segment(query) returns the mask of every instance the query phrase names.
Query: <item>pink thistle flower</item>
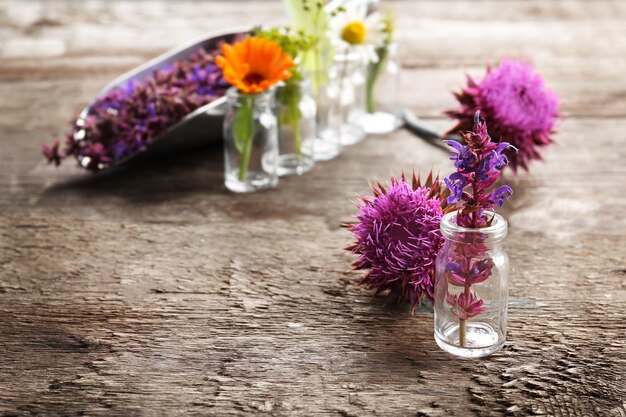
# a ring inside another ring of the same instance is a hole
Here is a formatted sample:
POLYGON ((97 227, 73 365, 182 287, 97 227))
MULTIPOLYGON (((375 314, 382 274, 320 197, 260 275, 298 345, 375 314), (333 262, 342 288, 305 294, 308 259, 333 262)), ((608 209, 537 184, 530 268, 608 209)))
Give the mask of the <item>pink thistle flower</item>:
POLYGON ((487 309, 484 306, 484 301, 480 299, 475 295, 470 292, 465 293, 461 293, 457 295, 448 295, 446 300, 449 305, 452 306, 451 311, 453 314, 461 320, 466 320, 482 313, 487 309))
POLYGON ((433 179, 431 174, 424 185, 413 175, 412 184, 408 183, 403 175, 400 179, 391 178, 390 185, 386 188, 379 183, 372 188, 375 197, 362 197, 357 205, 359 212, 357 222, 345 225, 352 233, 356 239, 356 243, 346 249, 360 257, 353 263, 354 270, 370 270, 359 283, 370 289, 375 290, 376 295, 384 293, 391 299, 398 302, 409 301, 413 308, 425 297, 432 302, 435 262, 437 254, 444 240, 439 229, 440 220, 447 206, 446 199, 447 190, 442 185, 438 178, 433 179))
POLYGON ((555 125, 559 116, 559 99, 555 92, 546 86, 541 76, 532 65, 526 62, 504 59, 497 68, 488 67, 487 72, 482 81, 477 81, 468 76, 468 85, 455 95, 461 107, 445 113, 458 121, 449 133, 472 130, 474 112, 480 109, 489 127, 489 135, 496 140, 504 138, 520 151, 516 153, 508 150, 506 154, 510 160, 510 165, 515 172, 520 167, 527 170, 531 160, 542 159, 540 150, 554 141, 552 136, 555 132, 555 125))

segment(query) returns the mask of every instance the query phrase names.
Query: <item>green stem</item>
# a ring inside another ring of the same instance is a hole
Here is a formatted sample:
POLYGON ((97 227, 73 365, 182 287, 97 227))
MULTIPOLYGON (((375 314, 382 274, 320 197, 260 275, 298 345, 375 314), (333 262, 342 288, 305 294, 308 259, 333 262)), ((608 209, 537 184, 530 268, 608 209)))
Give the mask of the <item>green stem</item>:
POLYGON ((302 157, 301 145, 300 122, 302 117, 299 106, 302 96, 301 89, 301 85, 296 82, 288 82, 276 92, 276 97, 279 104, 279 112, 278 121, 280 126, 290 126, 292 132, 294 144, 294 150, 298 157, 302 157))
POLYGON ((376 109, 374 98, 374 80, 373 82, 371 78, 368 78, 367 85, 367 112, 370 113, 375 113, 376 109))
POLYGON ((295 111, 292 115, 292 119, 291 122, 294 139, 294 146, 296 154, 300 159, 303 156, 301 147, 302 145, 300 129, 299 116, 295 111))
POLYGON ((374 93, 376 82, 382 72, 382 70, 384 67, 384 63, 387 57, 387 46, 383 46, 376 49, 376 53, 378 57, 378 61, 375 63, 370 63, 368 66, 368 75, 366 85, 367 105, 367 109, 368 113, 374 113, 376 110, 375 97, 374 93))
MULTIPOLYGON (((342 105, 343 88, 345 83, 345 78, 347 73, 348 59, 350 51, 350 49, 348 49, 345 54, 339 80, 338 93, 338 101, 339 109, 342 113, 343 112, 342 105)), ((343 116, 342 114, 342 118, 343 120, 343 116)))
POLYGON ((247 126, 242 130, 246 133, 240 138, 244 148, 241 151, 241 155, 239 173, 238 177, 241 182, 246 180, 251 153, 254 140, 254 130, 253 119, 254 99, 250 98, 249 100, 244 100, 242 106, 242 107, 238 110, 244 112, 244 119, 237 122, 241 123, 246 123, 247 126))
POLYGON ((465 347, 466 343, 466 322, 464 319, 460 319, 459 334, 459 342, 461 347, 465 347))
POLYGON ((315 73, 315 78, 313 81, 313 85, 312 87, 315 94, 321 89, 322 80, 321 76, 322 58, 321 56, 322 52, 320 48, 320 35, 322 31, 320 26, 321 26, 322 9, 320 6, 316 11, 313 21, 315 37, 316 35, 318 37, 313 52, 314 62, 313 69, 315 73))
MULTIPOLYGON (((461 347, 465 347, 466 345, 466 320, 462 319, 460 319, 459 334, 459 342, 461 347)), ((470 286, 469 284, 465 284, 464 292, 466 300, 469 300, 470 290, 470 286)))
POLYGON ((315 128, 315 134, 317 138, 321 138, 321 111, 320 107, 321 101, 321 84, 322 82, 320 65, 321 67, 321 53, 318 45, 316 45, 313 52, 314 60, 314 73, 312 81, 312 92, 315 97, 315 101, 317 108, 315 116, 316 121, 315 128))
POLYGON ((322 84, 321 75, 321 51, 319 50, 319 46, 316 46, 314 50, 314 59, 315 57, 314 70, 315 76, 313 88, 314 92, 318 94, 321 88, 321 82, 322 84))

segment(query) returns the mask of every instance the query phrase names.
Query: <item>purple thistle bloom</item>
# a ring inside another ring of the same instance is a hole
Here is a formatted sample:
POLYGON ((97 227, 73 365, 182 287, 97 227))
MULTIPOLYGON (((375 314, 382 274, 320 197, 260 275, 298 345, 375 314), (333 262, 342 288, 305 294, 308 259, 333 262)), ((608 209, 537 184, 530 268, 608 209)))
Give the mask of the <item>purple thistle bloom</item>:
POLYGON ((540 149, 553 142, 552 138, 559 115, 559 100, 556 94, 546 86, 540 74, 527 62, 504 59, 497 68, 488 67, 487 72, 482 81, 477 81, 468 76, 468 85, 459 93, 455 95, 460 104, 460 108, 446 112, 449 116, 458 120, 457 125, 449 132, 465 131, 470 130, 473 123, 474 112, 479 109, 488 122, 490 136, 496 140, 506 138, 520 151, 514 152, 508 149, 507 154, 511 161, 510 165, 515 171, 520 167, 527 170, 530 160, 541 159, 540 149))
POLYGON ((368 274, 361 279, 361 284, 376 291, 376 294, 386 293, 390 299, 400 302, 409 301, 413 307, 425 297, 432 302, 433 292, 435 260, 443 241, 439 226, 445 206, 440 180, 430 178, 423 187, 414 177, 413 185, 406 182, 404 178, 398 180, 392 177, 390 184, 386 189, 379 184, 380 189, 373 188, 375 197, 363 197, 357 206, 359 210, 356 223, 348 225, 356 240, 355 244, 347 249, 360 257, 354 264, 354 269, 369 269, 368 274))

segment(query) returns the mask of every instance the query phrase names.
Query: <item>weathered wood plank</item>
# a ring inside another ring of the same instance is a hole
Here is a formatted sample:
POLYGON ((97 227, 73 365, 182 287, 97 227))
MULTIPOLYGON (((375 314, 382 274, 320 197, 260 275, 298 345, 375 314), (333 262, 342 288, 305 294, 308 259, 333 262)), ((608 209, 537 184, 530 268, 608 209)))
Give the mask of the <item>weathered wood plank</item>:
POLYGON ((338 226, 354 212, 350 199, 367 192, 367 178, 384 179, 402 169, 451 171, 445 154, 402 131, 368 140, 303 177, 284 180, 276 191, 244 196, 228 194, 222 188, 221 153, 209 150, 94 176, 79 171, 71 162, 58 169, 45 165, 37 151, 46 133, 59 129, 107 80, 149 58, 207 30, 282 19, 280 2, 132 2, 6 1, 0 2, 0 396, 0 415, 269 415, 554 416, 626 416, 626 252, 625 133, 626 3, 617 1, 389 2, 399 17, 403 68, 403 102, 442 130, 451 124, 440 113, 453 103, 448 91, 462 85, 464 70, 480 75, 484 63, 506 54, 530 57, 563 98, 565 116, 556 145, 546 153, 546 163, 532 165, 532 173, 508 178, 517 192, 504 213, 512 226, 507 246, 513 266, 508 343, 502 352, 481 361, 456 361, 438 349, 432 337, 432 314, 424 307, 413 316, 404 308, 385 306, 355 285, 358 275, 348 271, 351 258, 340 250, 351 238, 338 226))

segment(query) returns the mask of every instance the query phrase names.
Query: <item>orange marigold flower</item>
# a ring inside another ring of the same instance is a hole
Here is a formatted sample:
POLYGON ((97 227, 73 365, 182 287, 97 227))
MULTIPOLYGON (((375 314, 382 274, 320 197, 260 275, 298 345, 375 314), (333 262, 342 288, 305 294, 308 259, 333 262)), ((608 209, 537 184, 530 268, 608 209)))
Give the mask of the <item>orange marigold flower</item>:
POLYGON ((291 77, 289 70, 294 66, 292 58, 281 49, 280 45, 271 40, 253 37, 248 37, 242 41, 234 43, 233 45, 225 44, 221 47, 222 55, 216 58, 216 64, 222 69, 225 80, 243 93, 257 93, 265 91, 275 84, 291 77))

